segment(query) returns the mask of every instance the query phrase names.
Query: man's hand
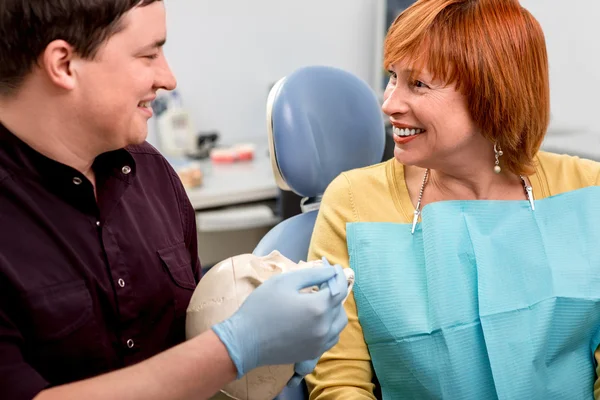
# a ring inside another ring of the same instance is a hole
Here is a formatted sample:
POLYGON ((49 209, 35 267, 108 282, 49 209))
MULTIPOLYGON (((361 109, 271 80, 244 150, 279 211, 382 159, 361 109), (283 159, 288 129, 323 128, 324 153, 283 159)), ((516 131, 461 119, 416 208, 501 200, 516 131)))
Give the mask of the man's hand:
POLYGON ((301 270, 278 275, 266 281, 251 294, 232 317, 213 327, 214 331, 225 345, 237 369, 239 378, 254 368, 267 365, 295 364, 303 361, 317 359, 338 342, 340 334, 348 322, 342 303, 347 294, 347 282, 341 266, 326 266, 301 270), (301 293, 300 290, 314 286, 322 288, 318 292, 301 293), (333 278, 332 285, 324 284, 333 278))

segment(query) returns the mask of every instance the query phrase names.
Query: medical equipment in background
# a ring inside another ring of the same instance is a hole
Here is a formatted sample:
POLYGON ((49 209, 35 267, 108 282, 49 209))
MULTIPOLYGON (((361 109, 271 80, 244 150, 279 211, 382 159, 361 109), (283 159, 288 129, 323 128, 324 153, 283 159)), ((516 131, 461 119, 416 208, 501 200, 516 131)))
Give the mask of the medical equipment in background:
POLYGON ((179 91, 174 90, 168 92, 159 90, 157 98, 153 102, 152 106, 156 120, 155 120, 159 144, 162 153, 168 157, 176 157, 183 158, 195 152, 197 148, 197 136, 190 114, 184 109, 179 91))
POLYGON ((253 160, 256 148, 255 144, 248 143, 244 144, 240 144, 228 147, 220 147, 213 148, 210 152, 210 158, 213 163, 229 163, 238 162, 249 161, 253 160))

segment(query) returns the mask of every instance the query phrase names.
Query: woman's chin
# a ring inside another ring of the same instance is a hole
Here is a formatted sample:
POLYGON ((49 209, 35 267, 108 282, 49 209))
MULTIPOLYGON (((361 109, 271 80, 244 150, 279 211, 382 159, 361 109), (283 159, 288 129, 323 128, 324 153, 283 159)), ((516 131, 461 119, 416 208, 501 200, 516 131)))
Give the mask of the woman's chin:
POLYGON ((421 159, 414 154, 414 152, 408 151, 397 146, 396 146, 394 150, 394 158, 400 163, 404 165, 409 166, 417 165, 421 159))

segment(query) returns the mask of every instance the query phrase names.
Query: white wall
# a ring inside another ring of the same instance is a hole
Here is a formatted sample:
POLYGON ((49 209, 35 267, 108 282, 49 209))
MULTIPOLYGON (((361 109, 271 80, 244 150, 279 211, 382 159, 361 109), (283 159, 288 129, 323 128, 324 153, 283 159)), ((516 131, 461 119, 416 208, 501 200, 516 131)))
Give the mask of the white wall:
MULTIPOLYGON (((372 84, 381 70, 378 61, 381 57, 383 17, 382 0, 168 0, 166 4, 169 36, 165 51, 178 80, 185 105, 192 114, 198 130, 219 130, 226 143, 265 137, 264 107, 270 84, 302 65, 320 64, 336 66, 348 70, 372 84)), ((550 62, 552 120, 547 142, 552 150, 579 153, 600 159, 600 0, 520 0, 522 4, 539 20, 546 35, 550 62)))
POLYGON ((592 143, 599 144, 593 138, 600 135, 600 0, 521 0, 521 4, 531 12, 541 24, 545 34, 549 55, 552 111, 553 117, 550 133, 554 130, 569 130, 589 133, 588 140, 592 143))
POLYGON ((347 70, 369 82, 373 81, 375 72, 376 41, 377 0, 171 0, 166 2, 167 12, 168 41, 164 51, 177 77, 185 106, 190 111, 199 130, 219 130, 225 142, 233 142, 252 137, 266 137, 265 104, 269 88, 275 81, 301 66, 316 64, 336 66, 347 70))

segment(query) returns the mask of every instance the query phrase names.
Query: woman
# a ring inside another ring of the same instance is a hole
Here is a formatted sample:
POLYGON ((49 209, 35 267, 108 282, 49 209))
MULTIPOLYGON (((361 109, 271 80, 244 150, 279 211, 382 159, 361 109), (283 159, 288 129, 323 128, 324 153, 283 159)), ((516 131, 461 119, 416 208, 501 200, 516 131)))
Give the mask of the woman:
POLYGON ((310 249, 309 260, 325 256, 330 262, 353 268, 357 274, 354 292, 345 305, 350 322, 337 345, 323 356, 313 374, 306 378, 313 399, 372 399, 377 380, 384 399, 474 399, 591 398, 595 377, 593 353, 600 341, 600 257, 595 250, 600 234, 594 225, 600 201, 600 165, 596 162, 539 151, 550 117, 547 55, 543 33, 537 21, 515 0, 420 0, 401 14, 389 30, 385 44, 385 64, 391 74, 382 107, 394 128, 395 158, 387 162, 342 174, 330 185, 323 198, 310 249))

